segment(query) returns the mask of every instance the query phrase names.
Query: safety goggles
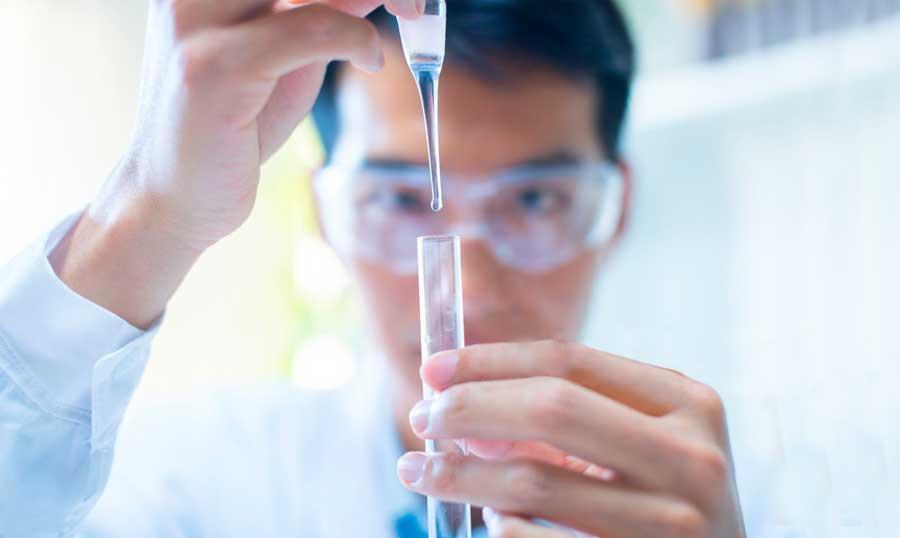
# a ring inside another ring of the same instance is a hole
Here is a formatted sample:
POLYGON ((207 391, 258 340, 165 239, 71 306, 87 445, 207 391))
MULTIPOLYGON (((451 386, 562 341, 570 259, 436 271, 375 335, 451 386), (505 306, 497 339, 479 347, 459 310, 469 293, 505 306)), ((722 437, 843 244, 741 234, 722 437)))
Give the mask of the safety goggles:
POLYGON ((466 177, 450 174, 443 176, 445 209, 436 213, 431 210, 431 194, 428 168, 400 165, 329 166, 320 171, 313 180, 325 231, 341 256, 352 256, 386 267, 400 275, 415 274, 417 267, 417 238, 422 236, 454 235, 482 241, 502 264, 520 271, 532 273, 548 272, 570 261, 586 249, 602 245, 614 236, 623 211, 623 183, 619 168, 607 162, 520 166, 482 177, 466 177))

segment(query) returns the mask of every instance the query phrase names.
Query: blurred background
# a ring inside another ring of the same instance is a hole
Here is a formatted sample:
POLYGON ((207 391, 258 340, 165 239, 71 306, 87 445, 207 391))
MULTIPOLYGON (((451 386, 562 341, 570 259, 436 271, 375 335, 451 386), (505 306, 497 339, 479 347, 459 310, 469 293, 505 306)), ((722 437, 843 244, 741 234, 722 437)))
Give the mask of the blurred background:
MULTIPOLYGON (((900 503, 900 342, 895 336, 900 323, 900 0, 621 0, 640 43, 642 74, 636 91, 627 150, 637 173, 636 207, 630 236, 600 280, 599 295, 584 340, 601 348, 684 371, 720 389, 728 404, 742 496, 748 513, 776 514, 778 529, 754 536, 890 536, 900 503)), ((137 397, 139 405, 195 391, 284 377, 309 390, 332 390, 352 378, 364 335, 347 275, 317 237, 304 178, 320 157, 313 127, 306 123, 265 169, 260 201, 248 225, 205 255, 174 300, 137 397), (318 263, 294 264, 296 251, 318 263)), ((129 141, 138 84, 146 3, 85 0, 75 2, 0 2, 0 63, 3 67, 0 190, 0 264, 6 261, 60 218, 86 204, 129 141)))

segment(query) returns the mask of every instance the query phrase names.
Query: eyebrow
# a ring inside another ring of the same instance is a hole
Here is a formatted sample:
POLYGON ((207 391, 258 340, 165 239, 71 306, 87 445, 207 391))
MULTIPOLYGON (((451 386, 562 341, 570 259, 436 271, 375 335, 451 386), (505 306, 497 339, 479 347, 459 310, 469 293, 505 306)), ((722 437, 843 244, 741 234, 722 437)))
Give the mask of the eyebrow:
POLYGON ((378 158, 366 157, 361 164, 361 167, 368 170, 385 171, 401 171, 413 168, 420 168, 427 167, 427 164, 421 162, 407 161, 402 159, 378 158))
MULTIPOLYGON (((535 167, 567 165, 576 164, 585 160, 567 151, 556 151, 544 155, 517 162, 503 168, 535 167)), ((371 157, 366 157, 362 163, 362 167, 370 170, 391 172, 404 170, 426 168, 427 164, 422 162, 399 159, 371 157)))
POLYGON ((585 161, 569 151, 556 151, 551 153, 514 164, 513 167, 538 167, 549 166, 570 165, 585 161))

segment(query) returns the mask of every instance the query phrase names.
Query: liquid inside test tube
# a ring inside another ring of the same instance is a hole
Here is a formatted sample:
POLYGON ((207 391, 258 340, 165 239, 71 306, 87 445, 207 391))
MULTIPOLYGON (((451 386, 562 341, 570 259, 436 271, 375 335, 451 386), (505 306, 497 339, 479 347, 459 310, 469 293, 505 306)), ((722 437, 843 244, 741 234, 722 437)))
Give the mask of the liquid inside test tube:
POLYGON ((426 0, 425 14, 415 20, 398 19, 401 39, 408 64, 416 80, 422 103, 425 123, 432 191, 432 210, 440 211, 443 205, 442 196, 440 155, 439 147, 438 88, 439 78, 445 56, 446 14, 446 4, 444 0, 426 0))
MULTIPOLYGON (((423 361, 440 352, 464 348, 464 330, 459 237, 439 236, 418 238, 421 339, 421 353, 423 361)), ((428 497, 428 514, 429 538, 471 538, 471 527, 470 508, 468 504, 451 503, 428 497)), ((450 453, 465 454, 467 449, 454 441, 439 441, 427 440, 426 453, 450 453)), ((434 398, 433 390, 425 384, 424 389, 425 399, 434 398)))

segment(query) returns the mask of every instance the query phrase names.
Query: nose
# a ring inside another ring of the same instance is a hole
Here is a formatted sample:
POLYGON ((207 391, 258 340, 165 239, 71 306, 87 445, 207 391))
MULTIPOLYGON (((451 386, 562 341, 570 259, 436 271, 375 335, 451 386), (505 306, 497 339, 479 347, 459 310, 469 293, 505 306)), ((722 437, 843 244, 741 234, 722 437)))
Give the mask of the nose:
POLYGON ((503 286, 502 269, 489 247, 480 239, 463 236, 461 240, 461 264, 463 295, 465 313, 467 318, 481 318, 502 307, 503 286))

